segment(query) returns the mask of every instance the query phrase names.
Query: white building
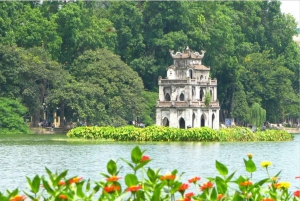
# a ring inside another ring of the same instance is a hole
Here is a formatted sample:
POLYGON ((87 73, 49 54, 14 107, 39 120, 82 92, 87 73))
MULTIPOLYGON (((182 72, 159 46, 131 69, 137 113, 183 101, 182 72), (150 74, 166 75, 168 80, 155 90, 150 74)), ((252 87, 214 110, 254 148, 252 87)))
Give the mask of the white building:
POLYGON ((172 66, 167 67, 167 75, 166 79, 159 78, 158 82, 159 88, 159 99, 156 106, 156 125, 161 126, 168 126, 178 128, 201 127, 206 126, 215 129, 219 129, 219 112, 220 108, 218 99, 217 98, 217 79, 210 79, 210 68, 203 65, 201 61, 204 55, 205 51, 201 51, 202 54, 191 51, 188 46, 184 52, 177 52, 169 51, 174 61, 172 66), (206 93, 210 93, 211 97, 211 101, 208 106, 205 105, 204 98, 206 93))

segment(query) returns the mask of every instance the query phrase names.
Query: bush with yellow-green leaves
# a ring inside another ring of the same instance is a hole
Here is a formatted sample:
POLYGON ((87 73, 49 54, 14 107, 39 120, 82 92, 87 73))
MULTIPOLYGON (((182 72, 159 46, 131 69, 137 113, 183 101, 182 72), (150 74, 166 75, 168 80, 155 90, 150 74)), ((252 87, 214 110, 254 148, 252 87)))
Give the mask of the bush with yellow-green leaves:
POLYGON ((293 139, 293 135, 283 130, 276 130, 258 131, 254 132, 250 129, 245 127, 241 127, 225 128, 217 130, 212 129, 207 127, 184 129, 173 128, 169 127, 153 126, 149 126, 144 128, 140 128, 132 126, 116 127, 106 127, 86 126, 81 127, 77 127, 70 130, 67 134, 68 137, 73 138, 96 139, 108 139, 118 141, 198 141, 205 142, 228 141, 287 141, 293 139))

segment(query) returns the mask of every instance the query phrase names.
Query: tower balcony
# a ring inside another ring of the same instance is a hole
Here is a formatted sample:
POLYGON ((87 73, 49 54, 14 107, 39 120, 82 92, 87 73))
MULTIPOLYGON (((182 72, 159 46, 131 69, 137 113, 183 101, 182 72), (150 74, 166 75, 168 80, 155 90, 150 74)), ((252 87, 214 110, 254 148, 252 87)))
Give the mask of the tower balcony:
MULTIPOLYGON (((202 107, 204 108, 206 107, 204 101, 157 101, 156 107, 161 108, 184 108, 191 107, 198 108, 202 107)), ((219 102, 217 99, 216 101, 212 101, 208 107, 219 108, 219 102)))

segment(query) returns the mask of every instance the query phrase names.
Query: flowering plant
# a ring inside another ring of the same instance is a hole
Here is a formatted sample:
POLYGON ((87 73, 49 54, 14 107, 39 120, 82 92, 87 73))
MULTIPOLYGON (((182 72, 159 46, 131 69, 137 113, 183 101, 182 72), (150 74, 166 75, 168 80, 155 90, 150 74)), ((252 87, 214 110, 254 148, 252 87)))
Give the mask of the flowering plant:
MULTIPOLYGON (((181 174, 174 170, 165 174, 161 174, 160 170, 155 170, 149 167, 145 167, 152 159, 148 156, 144 155, 144 152, 137 146, 131 151, 131 161, 122 159, 133 171, 124 175, 119 175, 121 169, 114 160, 109 160, 106 167, 108 173, 100 173, 104 177, 102 180, 93 182, 80 177, 67 177, 67 169, 61 173, 54 173, 46 168, 48 177, 36 175, 33 179, 27 177, 27 181, 29 186, 29 191, 20 192, 18 188, 12 191, 7 190, 5 194, 0 192, 0 201, 23 201, 27 200, 36 201, 91 201, 95 200, 102 201, 200 201, 268 201, 300 201, 300 189, 293 192, 289 192, 290 182, 280 181, 278 177, 280 172, 273 176, 270 175, 268 168, 272 163, 268 161, 261 162, 261 167, 265 169, 267 174, 266 178, 259 181, 253 181, 252 175, 257 169, 252 154, 248 154, 248 158, 244 159, 245 169, 249 172, 249 176, 241 176, 235 177, 235 172, 229 173, 228 168, 218 160, 215 163, 219 176, 206 178, 202 183, 200 176, 195 176, 185 181, 181 181, 181 174)), ((298 175, 296 179, 300 178, 298 175)))

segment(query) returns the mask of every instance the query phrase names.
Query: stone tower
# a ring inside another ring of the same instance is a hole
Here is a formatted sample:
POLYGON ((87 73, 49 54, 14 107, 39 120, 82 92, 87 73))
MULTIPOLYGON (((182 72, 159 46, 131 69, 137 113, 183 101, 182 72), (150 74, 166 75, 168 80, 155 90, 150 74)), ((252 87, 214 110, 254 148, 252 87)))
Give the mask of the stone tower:
POLYGON ((159 89, 159 98, 156 107, 156 125, 161 126, 168 126, 177 128, 208 127, 215 129, 219 129, 219 112, 220 108, 218 99, 217 98, 217 79, 210 79, 210 68, 202 65, 202 59, 204 56, 205 51, 201 51, 201 54, 191 51, 188 46, 184 52, 176 52, 175 55, 173 50, 169 50, 173 60, 173 65, 167 67, 167 77, 163 80, 160 76, 158 81, 159 89), (205 105, 205 99, 206 93, 210 93, 211 100, 208 105, 205 105))

